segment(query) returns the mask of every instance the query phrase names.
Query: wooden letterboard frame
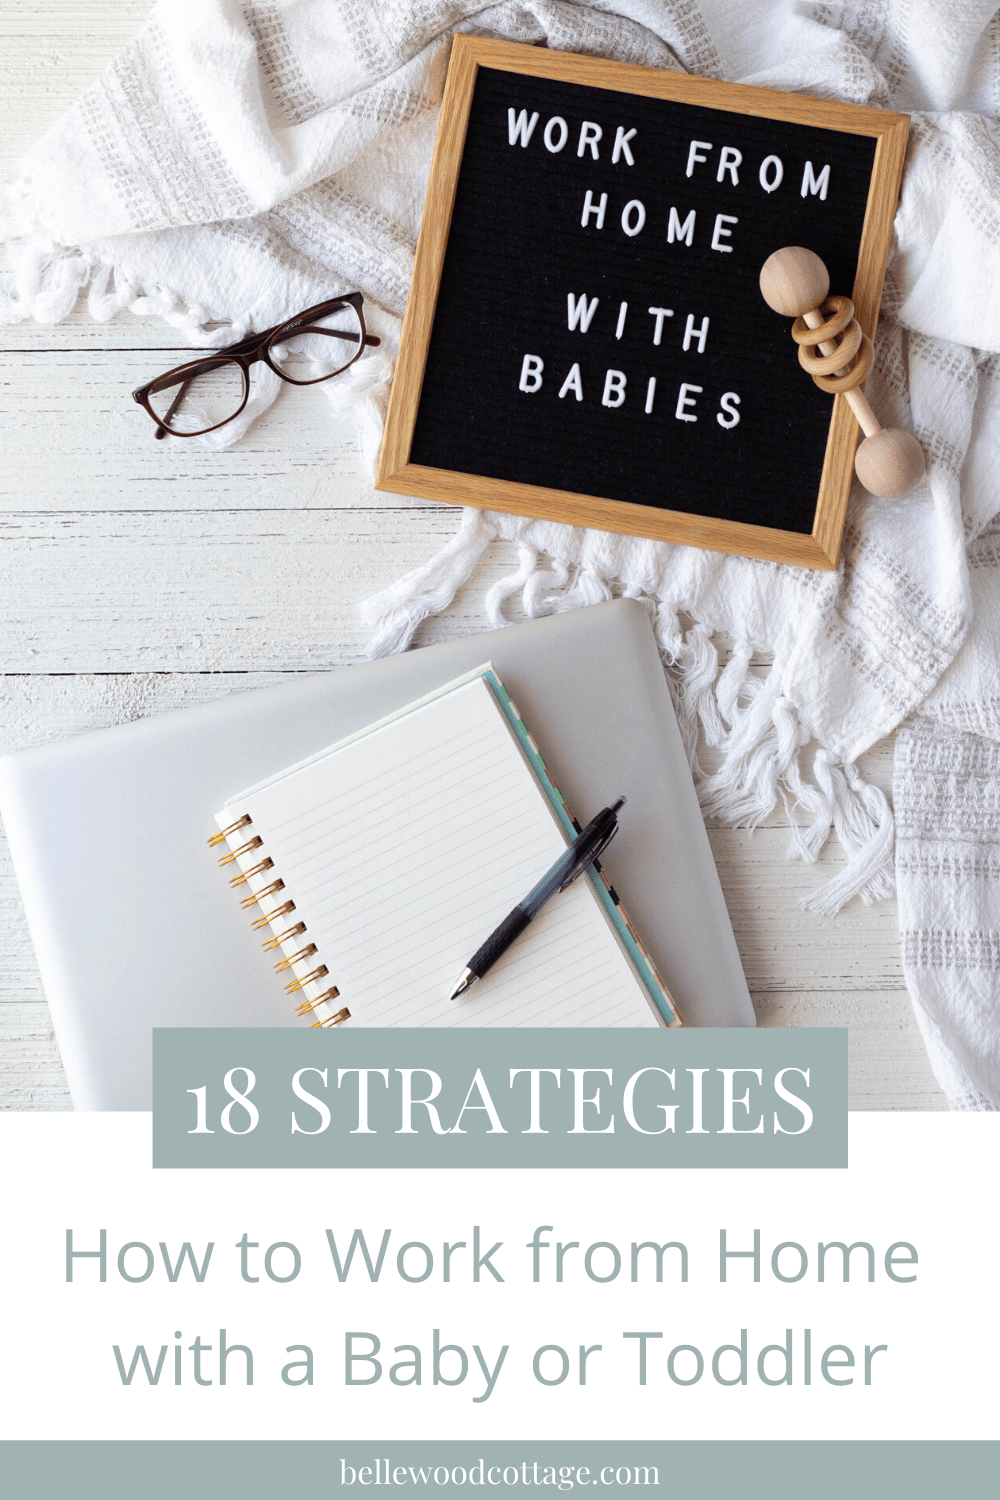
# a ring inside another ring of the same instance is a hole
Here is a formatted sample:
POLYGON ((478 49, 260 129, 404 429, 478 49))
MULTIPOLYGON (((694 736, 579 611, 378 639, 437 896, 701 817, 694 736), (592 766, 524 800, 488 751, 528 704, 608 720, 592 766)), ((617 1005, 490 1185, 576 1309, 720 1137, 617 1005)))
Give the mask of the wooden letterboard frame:
POLYGON ((766 255, 786 244, 807 245, 828 263, 832 292, 851 289, 858 321, 869 338, 874 334, 910 122, 904 115, 461 35, 454 40, 377 477, 378 489, 825 569, 837 566, 858 428, 847 401, 821 393, 798 365, 788 320, 770 311, 759 294, 758 275, 766 255))

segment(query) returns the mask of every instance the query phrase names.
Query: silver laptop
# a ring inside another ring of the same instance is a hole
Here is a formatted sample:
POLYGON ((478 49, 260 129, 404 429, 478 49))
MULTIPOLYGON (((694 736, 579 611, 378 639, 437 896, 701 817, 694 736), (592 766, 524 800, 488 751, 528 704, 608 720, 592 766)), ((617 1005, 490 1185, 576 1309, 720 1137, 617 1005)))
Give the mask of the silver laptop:
POLYGON ((283 1026, 296 1024, 286 995, 205 840, 214 832, 213 814, 238 792, 375 721, 489 659, 506 683, 569 805, 584 822, 621 792, 629 798, 620 833, 602 863, 690 1026, 753 1026, 754 1014, 648 618, 640 604, 623 600, 435 646, 67 740, 0 759, 0 806, 74 1104, 79 1109, 150 1109, 153 1026, 283 1026))

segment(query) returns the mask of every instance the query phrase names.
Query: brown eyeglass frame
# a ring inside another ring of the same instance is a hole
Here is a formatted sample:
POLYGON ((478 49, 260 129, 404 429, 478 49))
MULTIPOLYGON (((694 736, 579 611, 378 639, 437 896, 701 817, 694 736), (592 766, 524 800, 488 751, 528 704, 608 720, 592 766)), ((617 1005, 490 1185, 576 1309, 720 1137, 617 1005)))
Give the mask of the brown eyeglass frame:
POLYGON ((378 347, 381 339, 367 333, 363 312, 363 296, 359 291, 333 298, 309 308, 273 328, 257 333, 234 345, 167 371, 132 392, 133 399, 145 410, 157 425, 155 437, 161 439, 166 436, 199 436, 228 424, 244 410, 250 395, 250 367, 262 359, 278 377, 287 383, 304 386, 320 383, 344 372, 359 359, 365 347, 378 347), (340 330, 309 328, 310 320, 324 316, 346 304, 353 306, 360 322, 361 334, 358 350, 348 362, 335 371, 309 380, 297 380, 282 371, 271 359, 270 350, 294 333, 310 332, 353 340, 356 334, 340 330), (177 432, 166 426, 197 375, 234 363, 240 369, 243 388, 243 398, 238 408, 222 421, 196 432, 177 432), (150 392, 172 378, 179 386, 178 395, 163 419, 151 407, 149 399, 150 392))

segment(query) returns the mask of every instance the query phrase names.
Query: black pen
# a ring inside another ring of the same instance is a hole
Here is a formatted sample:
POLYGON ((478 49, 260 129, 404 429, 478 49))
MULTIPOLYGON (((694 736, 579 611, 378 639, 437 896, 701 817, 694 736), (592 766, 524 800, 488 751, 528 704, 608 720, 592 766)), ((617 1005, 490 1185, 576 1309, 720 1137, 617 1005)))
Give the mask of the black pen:
POLYGON ((486 940, 470 960, 448 997, 453 1001, 466 991, 492 967, 514 942, 553 895, 567 887, 594 863, 617 832, 618 826, 617 815, 627 798, 619 797, 615 803, 601 811, 582 831, 541 879, 486 940))

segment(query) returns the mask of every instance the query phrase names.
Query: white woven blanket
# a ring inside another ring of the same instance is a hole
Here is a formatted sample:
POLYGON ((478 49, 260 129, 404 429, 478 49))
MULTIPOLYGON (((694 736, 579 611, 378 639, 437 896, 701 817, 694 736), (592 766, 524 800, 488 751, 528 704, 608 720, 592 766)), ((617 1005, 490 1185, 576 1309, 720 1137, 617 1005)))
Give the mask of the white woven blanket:
MULTIPOLYGON (((62 318, 85 287, 93 316, 156 312, 200 344, 224 344, 339 289, 361 288, 386 349, 324 388, 333 403, 353 409, 372 453, 409 277, 450 35, 455 29, 911 112, 912 138, 869 395, 883 423, 913 427, 928 454, 928 481, 919 492, 895 503, 853 494, 840 572, 823 574, 472 511, 441 555, 367 605, 378 651, 402 650, 425 615, 445 608, 495 535, 518 543, 522 567, 491 592, 490 615, 518 588, 530 613, 570 608, 622 591, 647 600, 674 683, 706 811, 753 824, 783 796, 800 816, 795 853, 813 859, 833 827, 852 858, 812 902, 829 913, 856 894, 868 902, 892 890, 893 823, 886 798, 856 775, 854 759, 918 707, 940 727, 999 738, 997 547, 975 550, 1000 508, 1000 33, 993 0, 883 0, 850 4, 717 0, 505 0, 485 7, 480 0, 162 0, 136 40, 26 158, 19 182, 0 191, 0 240, 8 242, 9 268, 0 284, 0 320, 62 318), (703 775, 694 755, 699 731, 718 751, 719 769, 703 775), (752 650, 772 651, 775 664, 763 683, 747 670, 752 650), (721 671, 713 634, 732 641, 732 661, 721 671)), ((934 969, 935 1023, 947 1049, 950 1014, 978 1006, 980 1040, 995 1037, 1000 911, 978 915, 994 933, 978 950, 982 986, 969 1000, 960 968, 948 957, 934 969)), ((918 1007, 930 1004, 930 974, 918 943, 907 948, 907 976, 918 1007)), ((228 444, 277 393, 265 379, 242 419, 204 441, 228 444)), ((1000 1101, 1000 1062, 953 1098, 1000 1101)), ((959 930, 970 912, 952 911, 945 922, 959 930)))

